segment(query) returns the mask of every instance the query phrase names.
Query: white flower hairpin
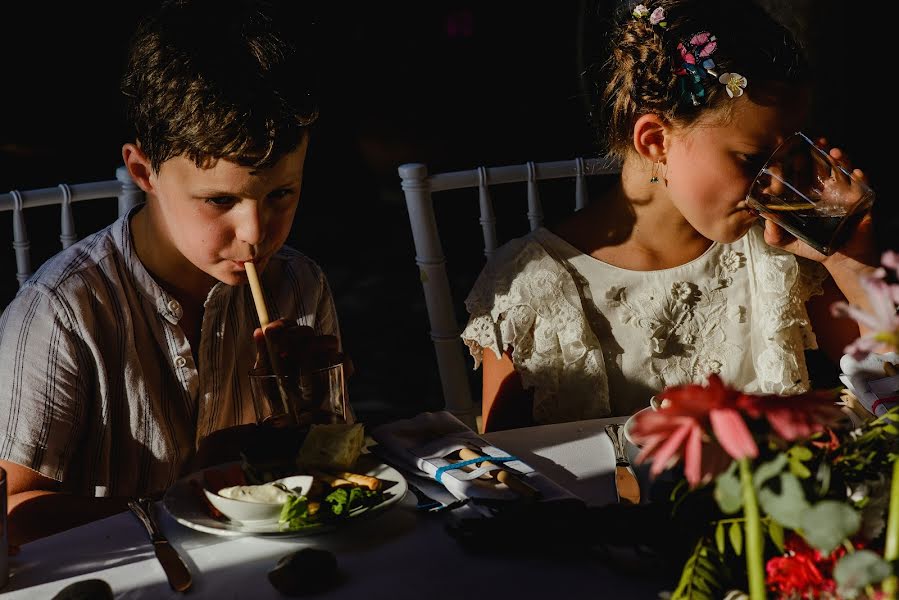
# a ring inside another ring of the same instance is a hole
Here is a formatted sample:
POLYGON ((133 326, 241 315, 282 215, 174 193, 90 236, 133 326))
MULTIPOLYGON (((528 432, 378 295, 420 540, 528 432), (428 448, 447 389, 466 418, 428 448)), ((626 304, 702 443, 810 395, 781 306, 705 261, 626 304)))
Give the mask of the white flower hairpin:
POLYGON ((730 98, 738 97, 742 95, 745 87, 747 86, 748 82, 747 78, 737 73, 724 73, 719 78, 719 82, 726 86, 726 90, 730 98))

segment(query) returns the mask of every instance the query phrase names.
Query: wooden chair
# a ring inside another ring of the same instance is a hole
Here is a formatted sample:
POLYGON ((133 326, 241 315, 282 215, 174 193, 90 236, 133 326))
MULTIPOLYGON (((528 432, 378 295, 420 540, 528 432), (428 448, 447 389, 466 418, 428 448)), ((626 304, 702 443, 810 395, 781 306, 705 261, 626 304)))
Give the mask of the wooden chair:
POLYGON ((73 184, 61 184, 56 187, 21 191, 15 190, 8 193, 0 194, 0 212, 12 211, 13 241, 16 263, 16 277, 19 287, 30 277, 33 271, 31 248, 26 226, 25 211, 30 208, 52 205, 60 205, 60 240, 63 250, 78 240, 71 205, 76 202, 117 197, 119 216, 123 215, 134 206, 144 201, 144 194, 131 179, 126 168, 122 166, 116 170, 116 178, 111 180, 73 184))
MULTIPOLYGON (((481 167, 471 170, 441 173, 429 175, 426 165, 415 163, 401 165, 399 169, 413 236, 416 255, 415 259, 419 268, 430 326, 430 333, 435 349, 445 408, 475 429, 479 407, 473 405, 466 361, 467 352, 459 336, 460 332, 453 306, 453 296, 447 274, 443 248, 435 214, 433 193, 469 188, 477 189, 485 257, 489 260, 498 246, 495 215, 491 192, 493 186, 518 183, 526 184, 527 218, 532 231, 543 225, 544 211, 540 198, 538 182, 552 179, 573 178, 575 182, 575 211, 587 204, 586 176, 609 175, 620 172, 620 164, 609 157, 551 162, 529 163, 511 166, 481 167)), ((465 294, 468 290, 458 290, 458 294, 465 294)))

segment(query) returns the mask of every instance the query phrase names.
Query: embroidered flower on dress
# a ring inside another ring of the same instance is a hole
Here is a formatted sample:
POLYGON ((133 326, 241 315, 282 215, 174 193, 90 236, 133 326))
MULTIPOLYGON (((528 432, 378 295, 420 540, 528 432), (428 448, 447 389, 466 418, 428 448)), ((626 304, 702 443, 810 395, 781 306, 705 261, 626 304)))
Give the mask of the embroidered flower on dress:
POLYGON ((659 7, 654 10, 650 16, 649 20, 652 25, 658 25, 662 27, 666 27, 667 23, 665 20, 665 13, 663 8, 659 7))
POLYGON ((696 362, 693 375, 694 375, 694 381, 704 381, 709 374, 719 374, 724 364, 720 360, 707 356, 699 357, 696 362))
POLYGON ((671 294, 678 303, 686 303, 690 301, 694 294, 694 286, 687 282, 676 282, 672 284, 671 294))
POLYGON ((633 10, 633 16, 636 18, 642 18, 649 14, 649 10, 646 6, 642 4, 638 4, 633 10))
POLYGON ((741 253, 733 250, 729 250, 721 254, 719 261, 719 263, 726 272, 733 273, 735 272, 745 264, 745 256, 741 253))
POLYGON ((747 78, 737 73, 724 73, 719 78, 719 82, 725 85, 727 93, 730 98, 738 97, 743 94, 743 90, 747 85, 748 81, 747 78))

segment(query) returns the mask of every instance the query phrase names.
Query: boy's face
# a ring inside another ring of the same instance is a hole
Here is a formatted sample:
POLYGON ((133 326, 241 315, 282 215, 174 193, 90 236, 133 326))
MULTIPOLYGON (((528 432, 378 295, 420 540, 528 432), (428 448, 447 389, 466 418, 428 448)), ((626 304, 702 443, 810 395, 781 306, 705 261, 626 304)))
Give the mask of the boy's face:
POLYGON ((284 243, 290 231, 299 200, 308 135, 296 149, 271 167, 262 169, 242 166, 227 160, 219 160, 210 168, 199 168, 188 158, 179 156, 164 162, 157 173, 150 173, 148 184, 155 201, 152 221, 158 250, 163 252, 161 266, 170 273, 161 274, 168 279, 177 275, 180 268, 182 277, 193 271, 192 266, 215 279, 232 286, 247 282, 244 262, 252 260, 260 271, 264 269, 269 259, 284 243))

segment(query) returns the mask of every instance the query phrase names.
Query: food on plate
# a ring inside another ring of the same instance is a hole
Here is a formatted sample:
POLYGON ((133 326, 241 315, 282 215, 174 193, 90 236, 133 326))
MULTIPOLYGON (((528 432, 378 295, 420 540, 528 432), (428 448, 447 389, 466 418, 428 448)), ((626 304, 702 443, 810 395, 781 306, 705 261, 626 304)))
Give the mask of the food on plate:
POLYGON ((353 467, 362 451, 364 444, 364 431, 362 423, 350 424, 332 424, 312 425, 297 455, 296 464, 302 467, 315 467, 328 470, 348 471, 353 467))
POLYGON ((259 485, 240 485, 223 488, 217 491, 217 494, 223 497, 247 502, 256 503, 273 504, 271 503, 283 504, 292 494, 285 489, 270 483, 259 485))
POLYGON ((330 485, 331 488, 358 486, 375 491, 381 489, 382 483, 378 478, 366 475, 343 471, 332 474, 312 469, 309 471, 315 477, 330 485))
MULTIPOLYGON (((376 477, 352 471, 348 468, 296 466, 303 461, 288 458, 280 462, 267 461, 261 465, 252 463, 244 456, 242 462, 205 470, 203 478, 206 485, 206 495, 218 513, 239 521, 277 518, 282 531, 294 531, 316 524, 343 519, 353 513, 378 504, 384 500, 384 483, 376 477), (248 505, 271 506, 275 512, 262 514, 248 505), (223 504, 222 497, 232 504, 223 504)), ((318 449, 331 448, 340 454, 339 464, 354 467, 362 448, 356 449, 355 436, 361 435, 361 425, 337 429, 327 427, 307 455, 317 455, 318 449)), ((207 505, 207 511, 214 516, 218 516, 207 505)), ((316 460, 317 465, 327 461, 316 460)))
POLYGON ((336 558, 333 553, 325 550, 312 548, 305 548, 281 558, 274 569, 268 572, 268 578, 273 587, 286 596, 298 596, 316 594, 324 591, 340 580, 336 558))

